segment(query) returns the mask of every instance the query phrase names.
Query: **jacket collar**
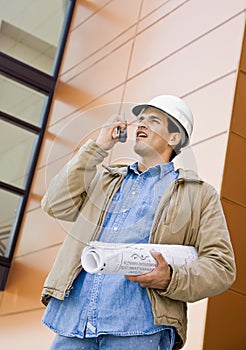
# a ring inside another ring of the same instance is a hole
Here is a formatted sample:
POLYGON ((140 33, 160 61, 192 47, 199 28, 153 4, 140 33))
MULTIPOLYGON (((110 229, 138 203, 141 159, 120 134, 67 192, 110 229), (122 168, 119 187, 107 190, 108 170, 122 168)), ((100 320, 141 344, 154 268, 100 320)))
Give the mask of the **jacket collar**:
POLYGON ((185 170, 181 168, 180 167, 177 171, 179 175, 177 180, 175 181, 180 184, 186 182, 191 182, 202 183, 204 182, 198 175, 195 171, 191 170, 185 170))
POLYGON ((102 167, 106 169, 110 174, 115 175, 120 175, 118 176, 126 175, 128 165, 124 164, 119 164, 107 166, 107 165, 102 164, 102 167))

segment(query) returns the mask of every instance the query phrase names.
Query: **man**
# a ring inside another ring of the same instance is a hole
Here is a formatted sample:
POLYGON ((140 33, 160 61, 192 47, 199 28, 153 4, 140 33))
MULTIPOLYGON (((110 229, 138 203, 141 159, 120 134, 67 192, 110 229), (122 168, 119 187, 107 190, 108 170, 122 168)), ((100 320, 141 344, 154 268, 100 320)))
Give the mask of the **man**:
POLYGON ((47 307, 43 320, 45 324, 57 333, 51 349, 61 350, 90 349, 123 349, 134 350, 139 347, 143 350, 168 350, 182 348, 185 342, 187 325, 186 304, 220 293, 228 288, 235 280, 235 262, 228 232, 218 196, 213 187, 201 180, 194 172, 180 169, 175 171, 171 160, 189 142, 193 126, 193 115, 185 102, 176 96, 163 95, 156 97, 146 104, 135 106, 132 111, 138 118, 134 149, 139 157, 139 161, 129 166, 104 167, 103 173, 97 172, 97 166, 102 163, 108 152, 119 140, 117 129, 125 130, 127 126, 120 116, 115 116, 102 128, 96 142, 89 140, 51 182, 47 193, 42 201, 42 207, 49 214, 57 218, 76 222, 64 241, 43 289, 42 300, 47 307), (152 272, 138 276, 106 275, 90 275, 83 270, 80 261, 81 253, 87 242, 92 240, 121 243, 148 243, 190 245, 195 246, 199 255, 198 259, 188 266, 168 265, 161 253, 151 252, 158 265, 152 272))

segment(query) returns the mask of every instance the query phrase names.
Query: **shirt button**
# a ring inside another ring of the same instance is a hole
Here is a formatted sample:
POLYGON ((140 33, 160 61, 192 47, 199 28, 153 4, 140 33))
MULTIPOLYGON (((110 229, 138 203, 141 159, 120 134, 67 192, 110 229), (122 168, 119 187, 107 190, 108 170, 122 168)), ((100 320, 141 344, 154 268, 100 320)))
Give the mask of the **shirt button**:
POLYGON ((115 231, 119 230, 117 229, 119 228, 115 226, 113 229, 115 231))
POLYGON ((136 194, 136 191, 133 191, 131 192, 133 196, 134 195, 136 194))

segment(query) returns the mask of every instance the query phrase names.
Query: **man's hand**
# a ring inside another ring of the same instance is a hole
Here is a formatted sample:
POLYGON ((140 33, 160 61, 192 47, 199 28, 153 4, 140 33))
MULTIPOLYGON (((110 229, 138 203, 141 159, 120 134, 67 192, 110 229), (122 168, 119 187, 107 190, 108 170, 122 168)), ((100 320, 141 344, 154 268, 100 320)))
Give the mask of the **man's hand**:
POLYGON ((171 271, 170 266, 169 266, 164 258, 161 253, 153 251, 151 251, 151 255, 154 257, 158 264, 156 268, 152 271, 148 273, 142 275, 134 276, 125 276, 127 279, 133 282, 138 282, 144 288, 165 289, 167 288, 171 280, 171 271))
POLYGON ((123 131, 127 126, 127 124, 122 114, 120 115, 113 115, 103 126, 97 138, 96 143, 102 148, 106 151, 110 150, 115 144, 119 141, 118 136, 116 131, 118 126, 123 131))

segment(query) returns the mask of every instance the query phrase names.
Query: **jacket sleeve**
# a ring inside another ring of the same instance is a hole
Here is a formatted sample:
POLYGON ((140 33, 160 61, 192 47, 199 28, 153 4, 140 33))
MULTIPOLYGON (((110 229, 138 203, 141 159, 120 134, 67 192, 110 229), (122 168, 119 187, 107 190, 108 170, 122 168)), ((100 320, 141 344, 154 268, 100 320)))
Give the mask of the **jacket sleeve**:
POLYGON ((51 181, 46 193, 42 199, 41 204, 42 209, 50 215, 62 220, 75 221, 79 213, 79 211, 86 197, 86 193, 93 178, 95 177, 97 169, 97 165, 101 163, 108 153, 102 149, 93 141, 90 140, 80 148, 78 152, 62 169, 51 181))
POLYGON ((200 223, 197 234, 195 245, 199 255, 198 259, 188 266, 172 266, 173 270, 171 282, 166 290, 158 290, 157 292, 163 296, 167 296, 172 299, 187 302, 193 302, 221 293, 230 287, 234 281, 236 276, 236 269, 233 250, 222 207, 217 193, 213 187, 204 183, 203 192, 203 198, 200 219, 200 223))

